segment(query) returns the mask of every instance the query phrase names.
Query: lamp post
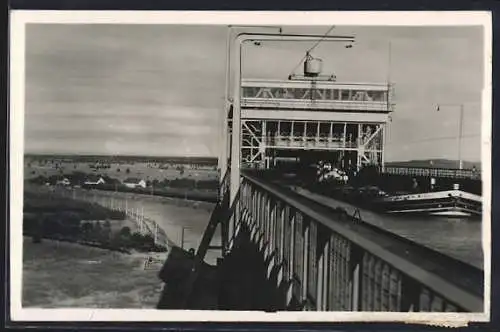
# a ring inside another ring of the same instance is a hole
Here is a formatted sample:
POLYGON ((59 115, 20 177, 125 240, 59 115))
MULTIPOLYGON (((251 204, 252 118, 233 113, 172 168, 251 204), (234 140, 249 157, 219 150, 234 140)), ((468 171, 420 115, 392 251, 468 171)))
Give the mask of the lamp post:
POLYGON ((231 53, 235 66, 233 72, 234 78, 232 84, 233 91, 232 96, 233 116, 231 154, 230 194, 230 205, 235 200, 240 184, 240 153, 241 139, 240 135, 241 127, 241 83, 242 45, 246 42, 262 42, 267 41, 284 42, 282 41, 305 42, 316 41, 320 40, 326 42, 354 42, 354 36, 348 36, 307 35, 293 34, 271 33, 251 33, 245 32, 237 34, 230 44, 230 50, 234 48, 231 53))
POLYGON ((228 142, 227 138, 228 132, 228 128, 227 119, 229 110, 231 89, 231 83, 235 84, 235 82, 231 82, 231 76, 232 52, 234 37, 233 31, 237 31, 237 29, 248 29, 252 28, 257 29, 272 29, 282 31, 282 28, 278 26, 259 26, 237 25, 229 25, 228 27, 226 43, 226 62, 225 75, 226 73, 225 88, 224 107, 221 118, 222 122, 222 129, 223 127, 221 138, 220 136, 222 148, 219 153, 218 167, 221 171, 220 178, 222 180, 227 170, 228 148, 228 142))
POLYGON ((463 162, 461 154, 462 150, 461 145, 462 147, 463 126, 464 108, 464 104, 438 104, 437 109, 438 112, 442 106, 449 107, 458 107, 460 112, 459 117, 458 147, 458 169, 462 170, 463 168, 463 162))

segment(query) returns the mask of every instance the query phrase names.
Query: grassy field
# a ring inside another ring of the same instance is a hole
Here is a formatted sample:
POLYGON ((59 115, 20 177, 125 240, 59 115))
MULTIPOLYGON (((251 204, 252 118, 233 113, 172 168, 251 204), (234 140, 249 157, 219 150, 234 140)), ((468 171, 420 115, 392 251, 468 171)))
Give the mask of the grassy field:
POLYGON ((45 240, 39 244, 33 244, 30 238, 25 238, 23 248, 23 278, 22 299, 23 307, 40 308, 155 308, 161 292, 162 286, 161 282, 157 276, 158 270, 144 270, 144 260, 146 256, 138 254, 130 255, 68 243, 45 240))

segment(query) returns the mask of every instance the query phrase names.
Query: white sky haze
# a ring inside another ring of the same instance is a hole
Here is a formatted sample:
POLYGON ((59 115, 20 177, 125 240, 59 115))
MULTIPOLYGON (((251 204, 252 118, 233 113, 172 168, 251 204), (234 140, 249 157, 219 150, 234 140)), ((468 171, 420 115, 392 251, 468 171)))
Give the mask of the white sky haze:
MULTIPOLYGON (((218 156, 219 114, 224 104, 224 94, 227 26, 170 25, 28 24, 26 31, 26 71, 25 150, 29 153, 53 153, 218 156)), ((396 88, 395 102, 396 106, 387 135, 387 161, 432 158, 457 159, 458 107, 443 107, 441 113, 435 110, 437 104, 465 104, 464 130, 462 156, 467 160, 480 160, 481 96, 483 86, 483 32, 481 27, 356 27, 338 26, 330 34, 356 35, 356 43, 350 50, 333 43, 321 43, 312 54, 323 59, 325 74, 335 73, 339 82, 386 82, 389 75, 396 88)), ((285 79, 314 42, 293 44, 281 42, 243 48, 243 75, 249 78, 285 79)), ((331 27, 284 27, 284 32, 312 33, 323 34, 331 27)))

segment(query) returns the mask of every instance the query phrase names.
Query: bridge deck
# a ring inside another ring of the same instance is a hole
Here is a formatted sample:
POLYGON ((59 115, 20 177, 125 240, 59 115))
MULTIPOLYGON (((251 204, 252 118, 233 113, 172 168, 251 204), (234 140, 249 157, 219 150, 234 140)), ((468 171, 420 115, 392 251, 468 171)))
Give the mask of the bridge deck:
POLYGON ((278 180, 271 180, 262 173, 261 174, 250 172, 250 176, 270 189, 293 200, 300 205, 300 208, 305 211, 309 211, 331 217, 330 222, 337 225, 354 232, 359 235, 360 241, 373 242, 396 255, 449 282, 459 287, 467 290, 479 296, 483 295, 484 283, 483 271, 477 268, 408 240, 400 237, 377 227, 363 222, 356 222, 352 216, 345 218, 339 218, 339 211, 331 207, 321 204, 314 200, 304 196, 287 188, 278 180))

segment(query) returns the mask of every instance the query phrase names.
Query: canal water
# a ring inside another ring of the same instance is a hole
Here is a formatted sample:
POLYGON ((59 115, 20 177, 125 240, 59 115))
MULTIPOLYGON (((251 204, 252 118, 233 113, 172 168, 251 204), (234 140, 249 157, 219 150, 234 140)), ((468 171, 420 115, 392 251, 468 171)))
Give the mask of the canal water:
POLYGON ((326 205, 336 207, 343 207, 350 215, 358 210, 362 220, 418 243, 432 249, 482 269, 484 264, 482 245, 482 224, 480 220, 476 220, 440 217, 428 217, 405 215, 397 215, 381 214, 359 208, 353 205, 320 195, 311 192, 305 189, 296 187, 289 187, 297 192, 326 205))
MULTIPOLYGON (((460 260, 479 268, 483 268, 482 232, 482 223, 478 220, 438 217, 425 218, 420 216, 379 214, 371 211, 358 208, 353 205, 314 193, 302 188, 290 187, 299 193, 304 194, 320 203, 335 207, 344 207, 351 215, 358 209, 362 220, 418 243, 432 249, 460 260)), ((209 220, 214 204, 180 199, 128 193, 97 191, 82 191, 78 194, 91 195, 105 200, 112 197, 115 202, 125 205, 125 200, 129 209, 143 210, 144 216, 152 219, 157 222, 170 240, 179 246, 183 245, 185 249, 193 248, 197 249, 209 220)), ((220 256, 220 250, 209 250, 206 259, 206 263, 215 264, 216 258, 220 256)), ((212 241, 212 245, 220 245, 220 232, 218 229, 212 241)))
MULTIPOLYGON (((145 217, 154 220, 165 233, 168 239, 178 246, 182 246, 187 250, 191 248, 197 250, 198 247, 215 205, 211 203, 203 202, 198 202, 176 198, 172 198, 140 194, 94 190, 90 191, 86 190, 79 190, 76 194, 76 198, 80 198, 84 195, 88 198, 95 198, 96 202, 102 205, 109 206, 111 198, 113 201, 114 206, 120 205, 122 208, 126 205, 129 210, 139 211, 139 213, 143 213, 145 217)), ((205 261, 210 264, 215 264, 218 257, 220 257, 220 250, 208 250, 205 261)), ((220 230, 217 230, 212 241, 211 245, 220 245, 221 241, 220 236, 220 230)))

